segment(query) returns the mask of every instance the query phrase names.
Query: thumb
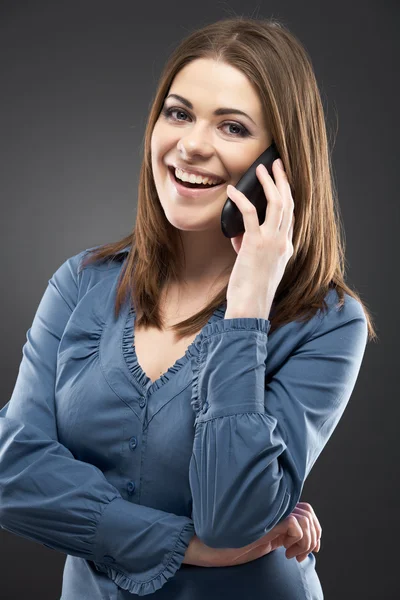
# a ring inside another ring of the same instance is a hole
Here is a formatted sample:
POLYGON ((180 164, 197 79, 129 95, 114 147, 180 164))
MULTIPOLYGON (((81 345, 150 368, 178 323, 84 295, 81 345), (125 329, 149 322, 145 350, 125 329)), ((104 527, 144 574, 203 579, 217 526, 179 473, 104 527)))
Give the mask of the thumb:
POLYGON ((286 520, 288 520, 287 526, 287 530, 286 535, 296 539, 298 540, 302 539, 303 535, 303 531, 298 521, 293 515, 289 515, 286 520))

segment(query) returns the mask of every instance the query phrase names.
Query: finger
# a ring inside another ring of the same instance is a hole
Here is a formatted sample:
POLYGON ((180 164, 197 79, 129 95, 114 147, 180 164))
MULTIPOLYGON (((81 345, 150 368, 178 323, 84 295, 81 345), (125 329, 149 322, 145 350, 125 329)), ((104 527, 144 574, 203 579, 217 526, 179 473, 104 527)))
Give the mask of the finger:
MULTIPOLYGON (((266 213, 264 222, 261 226, 265 232, 275 236, 279 231, 284 205, 283 200, 276 184, 265 166, 261 162, 256 169, 256 174, 263 188, 267 202, 266 213)), ((275 171, 273 168, 275 181, 279 180, 279 176, 275 176, 275 171)))
POLYGON ((301 540, 303 536, 303 530, 300 525, 295 515, 292 514, 287 517, 288 527, 286 532, 286 536, 290 538, 291 543, 295 543, 301 540))
POLYGON ((299 554, 296 558, 299 562, 301 562, 306 559, 308 555, 312 552, 318 552, 320 548, 320 541, 319 539, 315 548, 308 551, 303 554, 299 554))
POLYGON ((273 172, 275 180, 275 184, 283 201, 283 208, 279 230, 280 231, 285 234, 289 234, 292 222, 292 217, 294 209, 294 202, 292 197, 292 193, 285 169, 279 166, 278 162, 276 159, 273 163, 273 172))
POLYGON ((303 529, 296 518, 296 517, 292 514, 287 517, 288 521, 288 527, 284 536, 283 546, 287 549, 291 548, 301 542, 304 535, 303 529))
MULTIPOLYGON (((320 548, 320 539, 318 539, 315 547, 313 548, 312 546, 302 553, 301 551, 297 552, 297 555, 293 553, 293 556, 296 556, 296 561, 301 562, 306 559, 311 552, 318 552, 320 548)), ((293 557, 290 553, 289 558, 293 557)))
POLYGON ((321 531, 321 527, 314 511, 311 505, 307 503, 298 503, 295 508, 295 511, 302 511, 302 514, 309 516, 311 526, 314 546, 316 546, 318 540, 320 536, 321 531))
POLYGON ((227 189, 227 193, 230 199, 236 204, 242 215, 246 232, 248 232, 251 236, 260 235, 260 227, 256 208, 247 198, 245 195, 232 185, 228 183, 227 189))
POLYGON ((315 544, 312 543, 312 539, 310 521, 309 517, 304 515, 296 514, 296 517, 299 521, 299 523, 303 532, 303 536, 301 540, 290 546, 287 553, 287 557, 291 558, 297 555, 310 552, 310 549, 314 547, 315 544))
POLYGON ((314 510, 312 506, 308 503, 301 502, 296 505, 297 506, 309 512, 312 516, 314 522, 314 526, 316 531, 317 536, 317 540, 321 538, 322 534, 322 528, 314 510))
POLYGON ((282 216, 282 220, 280 224, 279 231, 286 235, 291 236, 293 230, 294 222, 294 202, 291 196, 289 198, 284 200, 284 208, 282 216))
POLYGON ((298 554, 300 555, 296 556, 296 559, 299 563, 303 561, 307 558, 310 553, 311 552, 307 552, 303 554, 298 554))
POLYGON ((306 526, 307 528, 306 533, 303 538, 302 543, 303 541, 302 547, 303 551, 308 550, 309 552, 313 550, 317 543, 318 538, 312 513, 309 510, 301 508, 297 505, 292 513, 299 519, 306 519, 306 521, 299 521, 302 527, 306 526))
POLYGON ((282 198, 286 197, 291 194, 291 188, 288 179, 286 171, 284 165, 280 167, 278 159, 273 161, 272 168, 276 186, 282 198))
POLYGON ((294 214, 292 214, 292 219, 291 224, 288 231, 288 239, 292 241, 293 239, 294 224, 295 218, 294 214))

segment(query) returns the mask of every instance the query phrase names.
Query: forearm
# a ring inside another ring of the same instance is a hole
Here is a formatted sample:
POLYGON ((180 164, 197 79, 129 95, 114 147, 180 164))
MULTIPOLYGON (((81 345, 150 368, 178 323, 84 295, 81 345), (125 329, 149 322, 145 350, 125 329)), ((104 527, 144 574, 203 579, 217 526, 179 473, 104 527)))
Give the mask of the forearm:
POLYGON ((194 532, 193 522, 190 518, 151 508, 124 500, 119 492, 106 478, 102 471, 93 465, 76 459, 66 447, 52 439, 37 427, 12 418, 0 417, 0 525, 6 530, 64 553, 93 561, 97 570, 107 573, 118 585, 136 594, 150 593, 165 583, 180 566, 187 544, 194 532), (149 573, 153 576, 149 584, 149 573))

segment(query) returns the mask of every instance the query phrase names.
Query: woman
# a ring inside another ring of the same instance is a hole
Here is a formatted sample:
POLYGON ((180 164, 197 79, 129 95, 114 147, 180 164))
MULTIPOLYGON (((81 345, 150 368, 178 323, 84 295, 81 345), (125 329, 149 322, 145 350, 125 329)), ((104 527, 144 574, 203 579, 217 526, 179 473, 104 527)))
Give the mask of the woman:
POLYGON ((149 116, 138 193, 138 208, 135 229, 120 242, 87 249, 65 261, 51 278, 30 329, 14 391, 0 418, 0 524, 6 529, 67 553, 61 600, 84 598, 124 599, 146 594, 165 599, 241 598, 287 600, 323 598, 312 551, 319 547, 320 526, 310 506, 299 501, 305 480, 340 419, 356 382, 368 336, 375 337, 370 317, 359 296, 344 283, 344 255, 335 205, 323 111, 311 64, 302 45, 277 21, 238 18, 216 22, 190 34, 175 50, 165 66, 149 116), (256 172, 266 196, 266 220, 260 224, 250 200, 234 188, 240 177, 274 140, 284 165, 273 164, 273 178, 259 167, 256 172), (245 232, 231 239, 221 232, 221 212, 228 194, 243 216, 245 232), (201 174, 196 185, 222 184, 189 196, 190 183, 183 172, 201 174))

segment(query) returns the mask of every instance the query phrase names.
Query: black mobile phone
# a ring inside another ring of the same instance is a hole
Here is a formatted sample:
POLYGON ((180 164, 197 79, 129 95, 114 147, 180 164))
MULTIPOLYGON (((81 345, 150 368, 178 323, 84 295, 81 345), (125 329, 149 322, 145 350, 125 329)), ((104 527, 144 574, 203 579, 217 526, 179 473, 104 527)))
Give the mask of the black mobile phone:
MULTIPOLYGON (((252 163, 252 164, 234 187, 240 190, 256 208, 260 226, 264 222, 266 213, 267 201, 265 193, 256 173, 256 167, 261 163, 266 167, 273 180, 272 165, 275 159, 280 158, 278 151, 274 142, 252 163)), ((221 217, 221 228, 225 237, 231 238, 236 236, 245 231, 244 223, 242 213, 233 201, 228 197, 222 210, 221 217)))

